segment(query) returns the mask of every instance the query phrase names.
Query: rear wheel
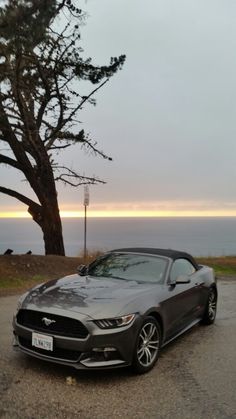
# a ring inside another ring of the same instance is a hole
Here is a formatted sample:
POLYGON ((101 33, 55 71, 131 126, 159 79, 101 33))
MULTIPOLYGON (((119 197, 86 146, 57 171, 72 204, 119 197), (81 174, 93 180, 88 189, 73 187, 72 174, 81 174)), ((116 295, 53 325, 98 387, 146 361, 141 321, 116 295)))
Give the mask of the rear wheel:
POLYGON ((213 288, 211 288, 209 292, 208 299, 204 315, 202 321, 203 324, 207 325, 211 324, 215 321, 217 305, 217 293, 215 289, 213 288))
POLYGON ((156 362, 158 358, 161 341, 161 330, 159 325, 155 318, 148 316, 150 317, 146 317, 139 331, 134 351, 133 368, 136 372, 140 374, 145 373, 152 369, 156 362))

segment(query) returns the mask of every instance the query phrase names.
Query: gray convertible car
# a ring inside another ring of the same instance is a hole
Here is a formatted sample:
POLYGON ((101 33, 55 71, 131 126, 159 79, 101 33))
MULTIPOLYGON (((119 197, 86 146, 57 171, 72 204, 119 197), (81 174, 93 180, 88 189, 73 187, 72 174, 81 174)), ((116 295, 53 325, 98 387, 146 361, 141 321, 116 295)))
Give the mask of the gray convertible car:
POLYGON ((145 373, 155 365, 161 348, 169 342, 199 322, 210 324, 215 321, 217 300, 217 288, 213 270, 206 266, 198 265, 192 256, 184 252, 171 250, 148 248, 128 248, 110 251, 87 266, 80 266, 79 273, 38 285, 20 298, 13 320, 14 338, 14 345, 27 354, 45 360, 71 366, 80 369, 93 369, 122 367, 131 365, 137 373, 145 373))

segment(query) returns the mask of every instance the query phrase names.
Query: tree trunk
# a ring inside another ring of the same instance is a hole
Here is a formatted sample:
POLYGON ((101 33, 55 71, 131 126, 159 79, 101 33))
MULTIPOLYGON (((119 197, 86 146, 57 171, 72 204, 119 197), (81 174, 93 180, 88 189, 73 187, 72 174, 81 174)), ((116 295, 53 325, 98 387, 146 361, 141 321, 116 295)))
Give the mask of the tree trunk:
POLYGON ((51 254, 65 256, 65 252, 63 239, 62 226, 58 204, 56 187, 52 169, 47 155, 41 155, 42 161, 41 172, 33 186, 36 194, 41 205, 39 206, 30 206, 28 210, 34 220, 40 227, 43 233, 44 244, 45 248, 45 254, 47 255, 51 254))
POLYGON ((47 217, 47 218, 44 222, 41 227, 42 228, 45 248, 45 254, 47 255, 51 254, 65 256, 64 243, 63 244, 62 229, 61 220, 54 216, 52 217, 47 217))
POLYGON ((56 209, 54 204, 51 209, 51 204, 49 204, 46 210, 44 208, 44 214, 40 224, 43 234, 45 250, 45 255, 53 254, 58 255, 65 256, 65 252, 64 247, 62 231, 62 226, 58 206, 56 209))

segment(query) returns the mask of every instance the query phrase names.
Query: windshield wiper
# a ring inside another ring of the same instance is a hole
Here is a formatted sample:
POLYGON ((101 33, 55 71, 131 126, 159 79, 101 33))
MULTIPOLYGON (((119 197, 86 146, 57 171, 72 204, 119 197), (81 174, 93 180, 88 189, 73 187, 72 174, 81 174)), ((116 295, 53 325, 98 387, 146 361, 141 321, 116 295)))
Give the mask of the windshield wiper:
POLYGON ((110 275, 101 275, 103 274, 99 275, 94 274, 96 275, 92 274, 94 273, 90 273, 88 274, 96 278, 108 278, 122 280, 128 280, 126 279, 121 277, 110 275))

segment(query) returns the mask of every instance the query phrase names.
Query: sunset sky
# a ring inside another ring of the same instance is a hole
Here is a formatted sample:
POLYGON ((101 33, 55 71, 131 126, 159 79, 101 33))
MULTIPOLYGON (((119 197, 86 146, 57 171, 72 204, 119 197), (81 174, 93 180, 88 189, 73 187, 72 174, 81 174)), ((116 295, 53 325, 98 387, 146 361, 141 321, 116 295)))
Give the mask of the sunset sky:
MULTIPOLYGON (((91 56, 95 63, 103 65, 109 62, 110 56, 127 55, 127 60, 122 71, 115 75, 105 87, 96 94, 97 107, 85 106, 80 116, 82 123, 77 130, 84 128, 98 143, 99 148, 114 159, 112 163, 97 157, 87 155, 78 148, 70 148, 59 158, 70 167, 88 176, 95 175, 106 181, 106 185, 90 186, 89 216, 137 216, 236 215, 236 191, 235 187, 236 173, 236 27, 235 22, 236 4, 234 0, 117 0, 89 0, 80 2, 89 15, 86 26, 82 27, 82 44, 85 56, 91 56)), ((62 216, 83 216, 83 188, 74 189, 60 185, 58 189, 62 216)), ((20 191, 34 198, 27 184, 17 172, 0 165, 0 184, 20 191)), ((0 194, 0 216, 25 216, 27 208, 12 198, 0 194)))

